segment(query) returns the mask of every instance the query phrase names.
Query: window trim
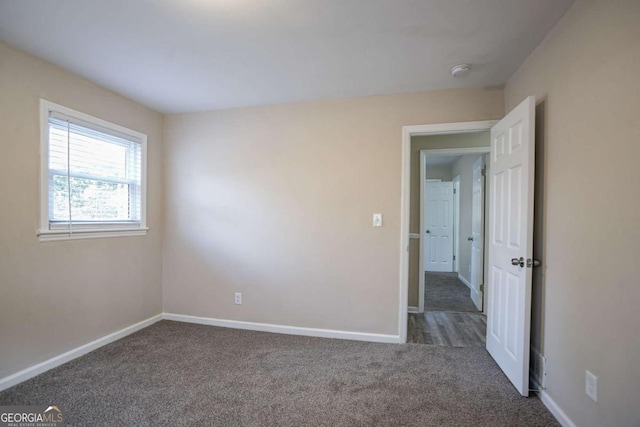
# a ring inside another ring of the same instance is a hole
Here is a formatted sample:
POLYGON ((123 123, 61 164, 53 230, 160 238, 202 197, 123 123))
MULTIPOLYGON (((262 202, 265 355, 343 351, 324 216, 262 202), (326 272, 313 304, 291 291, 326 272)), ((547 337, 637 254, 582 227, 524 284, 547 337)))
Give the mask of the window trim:
POLYGON ((46 100, 40 98, 40 227, 37 233, 40 242, 79 239, 146 235, 148 230, 146 218, 147 208, 147 135, 46 100), (141 177, 140 190, 141 194, 140 219, 139 224, 131 225, 125 221, 111 223, 105 222, 97 224, 86 224, 78 223, 76 228, 67 229, 53 228, 49 216, 49 118, 50 112, 59 113, 90 124, 140 140, 141 146, 141 177))

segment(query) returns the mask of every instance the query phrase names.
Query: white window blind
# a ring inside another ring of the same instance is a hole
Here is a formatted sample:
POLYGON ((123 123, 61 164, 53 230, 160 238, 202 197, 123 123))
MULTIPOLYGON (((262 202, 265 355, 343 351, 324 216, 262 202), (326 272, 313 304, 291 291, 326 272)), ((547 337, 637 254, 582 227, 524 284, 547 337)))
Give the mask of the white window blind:
POLYGON ((58 109, 51 107, 46 109, 46 154, 47 219, 46 230, 41 229, 40 234, 53 233, 88 233, 92 231, 139 229, 145 226, 144 217, 143 161, 144 153, 143 139, 134 132, 122 132, 121 128, 96 119, 86 121, 86 115, 68 113, 64 107, 58 109))

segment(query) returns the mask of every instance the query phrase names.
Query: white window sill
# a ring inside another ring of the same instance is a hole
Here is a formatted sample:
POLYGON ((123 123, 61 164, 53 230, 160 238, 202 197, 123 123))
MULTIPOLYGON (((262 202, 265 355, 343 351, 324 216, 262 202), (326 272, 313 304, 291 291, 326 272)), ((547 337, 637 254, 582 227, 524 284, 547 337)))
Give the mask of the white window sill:
POLYGON ((142 227, 144 228, 126 229, 91 229, 63 230, 39 230, 37 234, 40 242, 44 242, 66 240, 89 239, 96 238, 123 237, 132 236, 142 236, 147 235, 148 227, 142 227))

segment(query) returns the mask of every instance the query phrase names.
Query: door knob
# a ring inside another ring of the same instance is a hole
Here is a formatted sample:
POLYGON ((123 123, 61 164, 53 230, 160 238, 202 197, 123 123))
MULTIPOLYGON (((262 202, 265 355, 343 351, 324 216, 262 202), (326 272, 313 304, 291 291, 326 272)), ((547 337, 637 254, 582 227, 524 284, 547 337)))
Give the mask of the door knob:
POLYGON ((428 228, 426 231, 427 234, 430 234, 430 230, 428 228))
POLYGON ((467 240, 469 241, 473 241, 473 237, 468 237, 467 240))
POLYGON ((511 260, 511 264, 514 265, 522 267, 524 267, 525 263, 524 258, 522 257, 518 258, 512 258, 511 260))

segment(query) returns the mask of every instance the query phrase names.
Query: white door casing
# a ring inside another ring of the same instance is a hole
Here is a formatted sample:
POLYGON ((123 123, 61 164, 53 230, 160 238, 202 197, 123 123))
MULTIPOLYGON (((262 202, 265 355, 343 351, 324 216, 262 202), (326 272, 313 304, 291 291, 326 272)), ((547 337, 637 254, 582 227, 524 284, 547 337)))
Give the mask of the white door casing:
POLYGON ((533 220, 534 151, 535 97, 528 97, 491 129, 491 146, 489 176, 489 219, 488 272, 487 349, 522 396, 528 396, 531 298, 532 272, 526 261, 532 260, 533 220), (522 258, 523 264, 518 263, 522 258))
POLYGON ((459 264, 460 256, 459 252, 460 235, 459 237, 460 229, 460 224, 459 220, 460 212, 460 175, 458 175, 453 178, 453 192, 454 190, 453 199, 454 224, 453 241, 453 252, 454 256, 453 265, 453 272, 459 272, 459 264))
MULTIPOLYGON (((399 295, 398 302, 398 342, 405 343, 407 339, 408 310, 409 294, 409 263, 410 253, 409 248, 410 234, 409 230, 411 201, 411 140, 413 136, 436 135, 488 131, 498 122, 494 120, 448 123, 421 125, 402 126, 401 172, 400 223, 399 247, 398 286, 399 295)), ((483 153, 489 151, 489 147, 475 147, 469 148, 428 149, 430 155, 453 155, 483 153)), ((420 262, 424 259, 424 225, 422 219, 420 227, 420 262)), ((421 280, 419 286, 422 293, 424 288, 424 280, 421 280)), ((420 191, 420 195, 424 196, 424 191, 420 191)), ((420 179, 421 183, 424 183, 424 179, 420 179)), ((421 219, 425 218, 420 214, 421 219)))
POLYGON ((483 297, 483 293, 480 288, 483 281, 484 267, 484 237, 483 233, 484 225, 484 180, 483 171, 485 163, 483 155, 474 162, 472 176, 472 202, 471 265, 471 297, 478 310, 482 311, 483 297))
POLYGON ((425 237, 424 256, 424 271, 449 272, 453 271, 453 182, 436 182, 428 181, 425 183, 424 208, 425 237))

